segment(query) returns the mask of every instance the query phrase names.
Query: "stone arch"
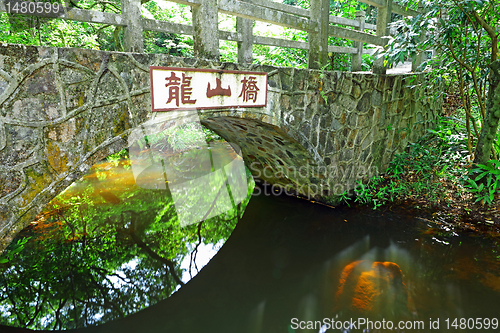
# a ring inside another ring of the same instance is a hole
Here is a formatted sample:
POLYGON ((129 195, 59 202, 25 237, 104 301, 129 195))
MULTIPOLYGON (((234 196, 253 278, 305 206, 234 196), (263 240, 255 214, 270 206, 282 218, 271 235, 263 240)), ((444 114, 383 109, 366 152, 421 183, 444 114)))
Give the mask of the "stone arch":
MULTIPOLYGON (((0 46, 3 67, 0 71, 0 250, 21 226, 19 219, 29 220, 41 205, 90 167, 93 158, 104 151, 103 157, 116 151, 106 147, 116 145, 123 147, 133 128, 156 116, 151 110, 149 66, 155 66, 264 72, 268 74, 266 107, 198 111, 202 122, 226 138, 242 147, 245 159, 255 174, 271 183, 287 187, 289 191, 317 199, 323 194, 336 195, 353 188, 355 181, 384 170, 394 153, 403 150, 409 140, 413 140, 435 122, 441 100, 432 100, 425 90, 409 88, 407 76, 376 75, 359 73, 323 72, 312 70, 211 62, 201 59, 173 57, 160 54, 143 54, 64 48, 53 48, 5 44, 0 46)), ((418 85, 425 83, 424 76, 417 76, 418 85)))
MULTIPOLYGON (((87 134, 78 136, 78 128, 74 131, 67 129, 70 125, 66 122, 45 130, 43 147, 41 151, 42 157, 32 165, 21 169, 23 180, 15 191, 2 199, 6 204, 0 204, 0 234, 4 235, 0 241, 0 249, 5 248, 20 230, 29 224, 40 211, 55 197, 87 172, 93 164, 129 146, 128 137, 134 129, 124 129, 119 133, 109 132, 97 145, 86 158, 76 161, 66 156, 64 145, 59 145, 61 141, 69 140, 63 136, 69 136, 75 145, 83 144, 92 145, 88 140, 97 140, 95 136, 87 134), (57 176, 65 175, 64 179, 57 176)), ((311 153, 281 128, 274 124, 278 120, 264 116, 259 119, 251 114, 222 112, 200 112, 201 124, 219 134, 229 142, 239 146, 246 164, 255 177, 273 185, 281 193, 297 195, 315 199, 321 196, 323 192, 320 176, 314 174, 315 161, 311 153)), ((182 112, 174 120, 182 119, 187 115, 182 112)))
POLYGON ((276 187, 278 191, 289 194, 296 194, 316 198, 322 195, 320 176, 314 174, 315 160, 310 152, 278 126, 257 119, 253 119, 225 116, 211 117, 202 120, 202 124, 219 134, 229 142, 236 143, 241 149, 246 164, 254 176, 276 187))
POLYGON ((0 205, 0 233, 3 237, 0 238, 0 253, 6 248, 16 235, 20 231, 30 223, 46 206, 49 202, 87 172, 91 167, 94 164, 108 156, 118 152, 127 147, 127 141, 120 136, 109 139, 106 144, 99 147, 93 151, 93 154, 86 159, 77 167, 70 169, 64 178, 57 180, 52 180, 49 176, 54 170, 48 159, 39 161, 20 170, 21 179, 18 187, 11 193, 2 197, 3 201, 0 205), (16 203, 28 201, 26 205, 19 205, 16 203))

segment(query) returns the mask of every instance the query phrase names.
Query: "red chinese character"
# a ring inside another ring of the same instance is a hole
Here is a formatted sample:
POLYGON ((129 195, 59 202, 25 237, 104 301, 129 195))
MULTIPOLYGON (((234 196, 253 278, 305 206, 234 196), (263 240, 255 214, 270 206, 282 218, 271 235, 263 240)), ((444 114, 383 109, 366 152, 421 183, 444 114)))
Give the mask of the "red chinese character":
POLYGON ((175 99, 176 105, 179 108, 179 85, 180 87, 180 98, 182 104, 195 104, 197 100, 191 100, 190 97, 192 93, 192 89, 190 86, 192 77, 186 77, 184 73, 182 73, 182 85, 180 77, 176 77, 175 72, 171 72, 171 76, 164 79, 168 82, 164 85, 169 88, 169 97, 167 101, 167 105, 170 102, 175 99))
POLYGON ((255 104, 257 97, 257 93, 260 89, 256 86, 257 81, 255 81, 256 77, 250 75, 247 81, 246 76, 241 81, 241 83, 243 83, 242 89, 240 95, 237 97, 242 97, 243 95, 243 101, 245 102, 252 99, 255 104))

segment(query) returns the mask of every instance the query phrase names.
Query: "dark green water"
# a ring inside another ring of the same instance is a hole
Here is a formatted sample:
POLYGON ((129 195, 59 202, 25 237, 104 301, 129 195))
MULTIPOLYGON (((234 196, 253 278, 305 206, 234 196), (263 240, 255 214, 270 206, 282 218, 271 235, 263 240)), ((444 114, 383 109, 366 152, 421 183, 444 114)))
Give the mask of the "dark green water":
MULTIPOLYGON (((89 174, 53 201, 32 225, 24 230, 6 252, 9 263, 0 264, 0 325, 0 332, 12 331, 7 326, 51 330, 75 329, 79 332, 249 332, 374 332, 391 331, 375 328, 391 320, 395 332, 423 332, 474 331, 498 331, 500 312, 500 269, 499 254, 493 242, 440 229, 409 214, 357 209, 333 209, 292 197, 264 195, 269 189, 258 187, 252 195, 252 182, 246 199, 237 204, 235 193, 229 193, 230 209, 201 223, 182 224, 171 191, 137 186, 136 181, 161 178, 162 170, 153 168, 135 179, 128 161, 113 161, 95 166, 89 174), (337 322, 343 323, 344 329, 326 329, 337 322), (345 321, 354 322, 355 328, 346 328, 345 321), (373 321, 373 329, 362 322, 367 320, 373 321), (397 329, 400 320, 407 329, 397 329)), ((212 195, 201 191, 197 207, 211 207, 212 195)), ((227 148, 213 147, 213 156, 227 148)), ((199 175, 204 171, 191 169, 191 173, 199 175)), ((210 170, 214 165, 199 163, 210 170)), ((174 183, 178 176, 167 178, 174 183)))

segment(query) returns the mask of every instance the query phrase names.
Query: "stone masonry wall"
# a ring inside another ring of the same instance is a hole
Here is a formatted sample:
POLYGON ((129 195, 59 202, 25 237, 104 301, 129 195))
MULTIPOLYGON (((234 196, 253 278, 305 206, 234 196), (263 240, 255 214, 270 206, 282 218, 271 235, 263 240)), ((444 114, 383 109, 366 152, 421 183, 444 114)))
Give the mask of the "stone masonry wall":
POLYGON ((138 54, 63 48, 50 48, 0 44, 0 250, 54 197, 87 171, 93 163, 127 146, 127 138, 133 128, 152 118, 149 82, 149 66, 167 66, 261 71, 269 73, 267 107, 217 111, 199 111, 200 116, 207 125, 241 146, 247 163, 257 162, 258 168, 270 168, 274 175, 286 170, 280 175, 266 179, 270 182, 289 186, 316 185, 315 198, 353 187, 354 181, 369 176, 361 170, 385 170, 394 153, 402 150, 409 141, 413 141, 434 123, 441 108, 441 100, 433 101, 417 83, 425 83, 422 75, 388 75, 358 74, 212 62, 194 58, 180 58, 164 55, 138 54), (298 177, 293 170, 307 168, 298 177))

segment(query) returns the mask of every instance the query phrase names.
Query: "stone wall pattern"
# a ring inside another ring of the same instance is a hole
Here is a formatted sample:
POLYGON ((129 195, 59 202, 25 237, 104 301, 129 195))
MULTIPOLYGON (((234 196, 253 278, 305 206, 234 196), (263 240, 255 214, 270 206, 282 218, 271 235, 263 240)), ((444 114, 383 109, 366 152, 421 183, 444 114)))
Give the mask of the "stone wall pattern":
POLYGON ((229 140, 241 145, 246 163, 270 170, 271 177, 260 177, 274 184, 292 186, 301 195, 307 194, 302 185, 314 185, 321 190, 312 197, 320 200, 340 183, 352 189, 356 180, 368 177, 351 170, 358 168, 385 170, 394 153, 402 151, 410 141, 414 141, 436 122, 443 100, 434 100, 425 88, 424 74, 375 75, 368 73, 335 72, 215 62, 196 58, 181 58, 158 54, 107 52, 93 50, 0 44, 0 251, 8 244, 14 235, 31 221, 51 199, 84 174, 95 162, 126 147, 128 135, 133 128, 156 116, 151 111, 149 66, 164 66, 259 71, 268 73, 268 93, 267 108, 198 111, 202 122, 229 140), (307 166, 307 171, 299 176, 292 171, 307 166), (336 172, 318 172, 320 167, 336 172))

